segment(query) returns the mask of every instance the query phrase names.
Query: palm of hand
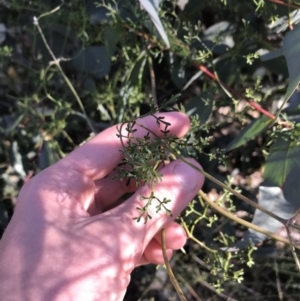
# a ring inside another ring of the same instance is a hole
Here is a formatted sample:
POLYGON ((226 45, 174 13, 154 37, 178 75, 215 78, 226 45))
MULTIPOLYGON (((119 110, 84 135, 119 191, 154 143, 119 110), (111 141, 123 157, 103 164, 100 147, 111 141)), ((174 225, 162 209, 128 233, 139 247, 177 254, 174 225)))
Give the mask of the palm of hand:
MULTIPOLYGON (((129 200, 116 207, 116 201, 125 193, 136 189, 133 184, 127 187, 123 182, 112 180, 113 170, 121 159, 119 142, 115 135, 115 128, 111 128, 103 132, 68 156, 29 181, 22 189, 14 215, 1 243, 3 255, 0 259, 0 271, 6 271, 5 280, 0 273, 0 284, 0 291, 19 291, 28 296, 28 300, 97 300, 104 296, 109 300, 118 300, 122 299, 130 279, 130 274, 137 265, 149 263, 163 263, 159 231, 162 227, 166 227, 166 240, 168 257, 172 256, 172 249, 178 249, 184 245, 186 238, 183 229, 178 225, 166 213, 153 214, 154 218, 145 224, 132 220, 136 213, 136 207, 141 207, 140 195, 148 195, 151 189, 146 185, 139 189, 129 200), (7 257, 16 259, 11 269, 7 269, 4 262, 7 257), (8 282, 13 278, 19 281, 8 282), (37 299, 32 299, 33 294, 37 299)), ((163 168, 163 181, 156 185, 155 193, 173 200, 169 207, 176 217, 192 198, 203 183, 203 178, 182 162, 175 161, 163 168)), ((185 115, 178 113, 168 113, 171 125, 171 132, 178 136, 184 135, 188 128, 188 121, 185 115)), ((147 117, 142 120, 148 127, 159 133, 156 124, 147 117)), ((138 135, 144 135, 143 130, 139 129, 138 135)), ((155 211, 155 207, 149 209, 155 211)))

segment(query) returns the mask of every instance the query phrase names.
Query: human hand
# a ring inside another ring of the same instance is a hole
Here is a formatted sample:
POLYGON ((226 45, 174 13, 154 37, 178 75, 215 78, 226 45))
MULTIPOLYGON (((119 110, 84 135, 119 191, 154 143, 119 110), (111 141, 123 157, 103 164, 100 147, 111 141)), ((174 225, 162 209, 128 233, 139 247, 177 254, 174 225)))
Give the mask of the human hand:
MULTIPOLYGON (((149 195, 152 189, 147 185, 143 185, 127 200, 121 204, 115 203, 124 193, 136 191, 134 183, 126 187, 126 181, 112 180, 114 169, 122 160, 121 145, 115 126, 102 132, 61 160, 28 181, 21 190, 13 217, 0 242, 0 293, 7 301, 64 300, 80 301, 113 300, 122 300, 130 280, 130 274, 136 266, 149 263, 163 264, 159 232, 164 227, 166 231, 167 254, 170 259, 173 250, 181 248, 185 244, 186 238, 184 230, 173 221, 192 199, 203 184, 203 176, 186 164, 179 160, 172 162, 161 169, 162 179, 154 188, 155 195, 173 200, 167 204, 172 213, 172 217, 162 211, 155 213, 155 203, 149 208, 152 218, 145 224, 132 219, 138 214, 136 207, 142 207, 141 195, 149 195)), ((169 128, 172 134, 180 137, 186 134, 189 128, 189 118, 181 113, 174 112, 155 115, 164 117, 171 124, 169 128)), ((162 135, 153 117, 149 116, 138 121, 158 135, 162 135)), ((135 136, 143 137, 146 133, 145 129, 138 127, 135 136)))

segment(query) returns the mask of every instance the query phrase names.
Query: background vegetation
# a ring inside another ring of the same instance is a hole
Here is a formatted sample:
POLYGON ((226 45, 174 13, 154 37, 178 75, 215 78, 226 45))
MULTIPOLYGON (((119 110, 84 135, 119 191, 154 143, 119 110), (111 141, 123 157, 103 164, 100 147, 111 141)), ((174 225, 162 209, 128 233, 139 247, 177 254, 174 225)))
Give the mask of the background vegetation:
MULTIPOLYGON (((148 113, 150 109, 180 93, 172 105, 190 115, 194 125, 189 137, 190 147, 184 151, 196 158, 209 174, 283 219, 281 223, 262 213, 212 181, 207 180, 203 189, 206 195, 199 195, 182 215, 182 221, 191 237, 185 249, 186 255, 178 251, 171 264, 188 300, 300 300, 299 270, 288 245, 288 237, 283 225, 297 224, 297 211, 300 206, 299 195, 300 148, 298 144, 300 99, 297 89, 300 79, 300 28, 296 26, 300 19, 300 2, 287 0, 190 0, 186 3, 169 0, 158 1, 78 0, 69 1, 43 0, 1 0, 0 6, 0 234, 2 234, 12 215, 18 192, 24 181, 61 158, 94 134, 110 126, 148 113), (277 240, 268 238, 267 233, 258 233, 255 229, 275 233, 277 240), (152 14, 142 9, 141 4, 152 8, 152 14), (232 215, 223 216, 222 209, 232 215), (248 225, 235 218, 252 223, 248 225), (155 11, 159 16, 155 23, 155 11)), ((178 300, 164 269, 151 266, 136 269, 125 300, 178 300)), ((296 249, 299 245, 299 233, 289 227, 291 241, 296 249)))

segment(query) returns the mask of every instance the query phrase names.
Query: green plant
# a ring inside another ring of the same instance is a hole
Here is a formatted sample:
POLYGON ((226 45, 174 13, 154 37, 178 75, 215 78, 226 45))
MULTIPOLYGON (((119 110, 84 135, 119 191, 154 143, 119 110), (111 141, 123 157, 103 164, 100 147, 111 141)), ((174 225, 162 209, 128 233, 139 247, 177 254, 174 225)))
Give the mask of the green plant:
MULTIPOLYGON (((273 242, 265 241, 268 236, 293 248, 294 258, 297 262, 297 215, 299 206, 297 176, 299 172, 299 134, 298 117, 299 97, 297 89, 300 80, 298 59, 299 53, 298 1, 267 0, 242 2, 237 0, 225 1, 215 0, 205 1, 189 0, 184 9, 180 9, 175 1, 163 1, 152 9, 142 10, 136 1, 72 1, 3 1, 4 11, 1 16, 8 30, 0 51, 1 80, 0 129, 1 140, 0 157, 2 204, 14 198, 19 187, 13 180, 15 173, 23 180, 31 171, 36 172, 46 167, 84 141, 93 132, 98 132, 113 124, 121 123, 119 137, 130 141, 123 145, 124 161, 119 170, 119 178, 154 184, 161 179, 157 167, 165 161, 192 156, 202 163, 208 181, 204 188, 181 216, 180 220, 193 244, 189 244, 190 252, 178 259, 189 270, 189 274, 179 267, 174 275, 187 287, 207 288, 203 294, 204 299, 212 292, 223 298, 233 290, 235 298, 245 298, 242 284, 253 278, 257 279, 248 286, 259 291, 262 300, 275 300, 269 293, 264 291, 250 266, 265 271, 258 255, 265 251, 276 252, 274 268, 276 280, 269 278, 268 283, 283 281, 283 290, 297 295, 297 289, 289 286, 297 277, 290 259, 282 259, 280 253, 288 254, 287 250, 278 250, 273 242), (142 139, 134 139, 134 130, 141 115, 154 115, 159 110, 173 105, 189 114, 192 121, 191 131, 186 138, 179 140, 167 135, 168 125, 162 120, 157 120, 166 135, 163 139, 150 134, 142 139), (264 185, 251 186, 251 175, 264 168, 264 185), (284 234, 274 232, 283 223, 288 232, 284 234), (260 189, 259 203, 253 202, 256 187, 260 189), (253 206, 262 209, 267 215, 254 211, 253 206), (21 24, 21 28, 14 28, 17 21, 21 24), (236 182, 239 176, 245 183, 236 182), (156 17, 160 22, 152 24, 156 17), (253 251, 258 244, 264 245, 253 251), (180 92, 180 97, 171 98, 180 92), (243 212, 245 219, 238 216, 243 212)), ((155 195, 143 196, 145 206, 137 211, 136 221, 151 218, 147 213, 148 202, 156 202, 159 210, 168 210, 168 200, 158 200, 155 195)), ((140 1, 146 6, 153 5, 148 1, 140 1)), ((190 289, 188 295, 194 295, 190 289)))

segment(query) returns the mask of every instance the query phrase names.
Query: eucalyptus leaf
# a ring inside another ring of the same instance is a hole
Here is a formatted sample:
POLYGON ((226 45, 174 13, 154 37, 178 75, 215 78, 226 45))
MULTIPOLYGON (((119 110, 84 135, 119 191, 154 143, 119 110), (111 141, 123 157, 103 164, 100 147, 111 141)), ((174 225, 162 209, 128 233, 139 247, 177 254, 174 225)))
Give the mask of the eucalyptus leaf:
POLYGON ((6 37, 6 33, 7 29, 5 25, 6 24, 0 23, 0 45, 5 41, 6 37))
POLYGON ((103 32, 103 35, 105 43, 108 52, 111 56, 115 53, 117 46, 118 41, 119 43, 120 38, 119 34, 117 30, 113 28, 105 28, 103 32))
POLYGON ((284 55, 283 48, 278 48, 280 49, 271 50, 273 51, 268 51, 260 55, 260 60, 264 62, 265 61, 271 60, 275 59, 284 55))
POLYGON ((140 79, 141 81, 143 74, 143 73, 147 60, 145 51, 142 51, 142 52, 138 58, 135 62, 132 68, 128 77, 128 82, 130 86, 133 86, 137 84, 140 79))
POLYGON ((265 131, 270 125, 273 121, 273 120, 268 117, 264 115, 259 118, 253 121, 245 127, 239 133, 230 144, 226 147, 226 151, 229 151, 239 147, 246 143, 248 141, 252 139, 259 134, 265 131))
POLYGON ((246 60, 242 57, 238 57, 234 60, 233 60, 229 57, 228 57, 215 62, 217 63, 213 66, 215 67, 215 72, 217 73, 219 80, 229 86, 230 86, 235 83, 238 79, 238 75, 241 71, 246 65, 246 60))
POLYGON ((298 91, 296 90, 291 96, 288 102, 289 104, 289 105, 283 112, 287 114, 289 118, 289 120, 292 120, 298 122, 300 121, 299 119, 300 109, 300 95, 298 91))
POLYGON ((149 0, 149 2, 151 2, 155 9, 158 10, 159 9, 159 5, 161 1, 162 0, 149 0))
POLYGON ((38 166, 40 171, 47 168, 55 163, 60 159, 58 155, 51 147, 49 141, 43 141, 43 144, 39 154, 39 164, 38 166))
POLYGON ((288 77, 289 75, 285 58, 283 56, 279 56, 272 59, 264 60, 262 61, 262 65, 270 71, 275 73, 283 75, 284 77, 288 77))
POLYGON ((286 62, 284 55, 283 48, 279 48, 271 51, 263 50, 260 51, 260 59, 264 67, 265 67, 269 70, 274 72, 278 74, 282 74, 283 76, 288 77, 289 75, 286 62))
POLYGON ((206 48, 210 49, 213 53, 220 55, 226 53, 229 49, 234 47, 235 43, 232 35, 236 30, 232 24, 227 21, 221 21, 211 26, 202 32, 201 37, 201 42, 199 41, 195 42, 194 45, 197 49, 202 50, 206 50, 206 48))
POLYGON ((92 75, 97 78, 100 79, 109 74, 111 67, 111 59, 109 54, 105 46, 90 46, 81 51, 76 55, 72 62, 73 66, 78 72, 87 74, 92 75))
POLYGON ((177 56, 175 56, 173 62, 174 63, 170 66, 171 76, 173 83, 180 89, 182 89, 185 83, 186 73, 186 62, 184 59, 177 56))
MULTIPOLYGON (((267 159, 265 167, 264 178, 266 182, 270 185, 274 185, 278 186, 283 187, 283 185, 287 185, 286 180, 293 170, 297 169, 300 175, 300 146, 298 142, 294 141, 284 140, 283 138, 279 138, 274 144, 270 150, 270 153, 267 159)), ((297 172, 294 173, 297 174, 297 172)))
POLYGON ((215 94, 213 89, 210 89, 193 98, 185 107, 187 115, 192 116, 197 114, 199 117, 201 124, 205 124, 211 115, 213 108, 214 100, 214 96, 215 94))
POLYGON ((283 45, 284 53, 286 59, 289 72, 290 80, 288 88, 285 95, 284 100, 285 102, 288 101, 291 96, 294 92, 298 86, 300 81, 300 59, 299 61, 300 53, 300 26, 296 26, 293 30, 287 33, 283 41, 283 45))
POLYGON ((96 93, 97 92, 97 88, 96 83, 93 77, 89 76, 83 79, 83 85, 86 90, 92 93, 96 93))
MULTIPOLYGON (((259 191, 258 204, 284 219, 288 219, 292 217, 296 211, 300 206, 300 199, 296 202, 291 202, 288 198, 284 196, 283 190, 279 187, 273 186, 275 187, 260 186, 259 191)), ((268 215, 257 209, 255 212, 252 223, 272 233, 277 232, 275 231, 283 225, 278 221, 268 215)), ((264 234, 251 229, 249 229, 245 234, 243 238, 239 242, 227 249, 229 251, 235 251, 239 249, 243 249, 249 245, 256 245, 268 237, 264 234)))
POLYGON ((275 32, 277 33, 281 33, 287 30, 290 24, 295 24, 299 23, 300 19, 300 10, 295 9, 287 14, 287 13, 284 9, 282 10, 283 7, 278 6, 280 7, 277 8, 281 8, 282 14, 282 16, 281 17, 279 12, 277 20, 274 20, 267 26, 275 32))
POLYGON ((147 0, 139 0, 142 7, 146 10, 150 17, 153 23, 157 29, 160 35, 167 47, 168 48, 170 48, 170 45, 167 34, 166 33, 159 17, 158 12, 158 5, 157 1, 147 0))

